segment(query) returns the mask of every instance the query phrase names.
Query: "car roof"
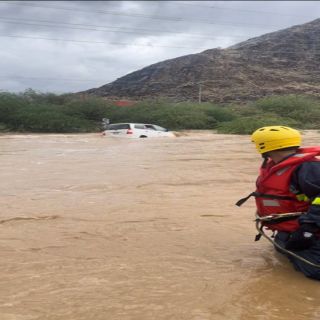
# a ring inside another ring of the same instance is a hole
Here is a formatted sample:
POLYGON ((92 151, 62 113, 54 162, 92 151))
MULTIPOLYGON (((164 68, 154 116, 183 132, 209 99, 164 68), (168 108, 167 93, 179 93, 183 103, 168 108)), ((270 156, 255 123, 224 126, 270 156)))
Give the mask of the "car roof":
POLYGON ((126 124, 130 124, 134 125, 138 124, 143 125, 153 125, 155 124, 145 123, 130 123, 126 122, 128 123, 111 123, 108 125, 113 125, 126 124))

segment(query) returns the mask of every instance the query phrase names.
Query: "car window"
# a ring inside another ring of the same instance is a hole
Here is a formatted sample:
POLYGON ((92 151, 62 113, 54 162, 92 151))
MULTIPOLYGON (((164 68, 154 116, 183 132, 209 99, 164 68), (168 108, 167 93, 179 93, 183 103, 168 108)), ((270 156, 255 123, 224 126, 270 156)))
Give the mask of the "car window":
POLYGON ((161 127, 157 125, 153 125, 153 128, 154 126, 155 130, 160 131, 165 131, 163 132, 169 131, 165 128, 161 127))
POLYGON ((146 129, 145 125, 141 124, 136 124, 135 123, 134 128, 139 129, 146 129))
POLYGON ((126 129, 130 129, 130 125, 128 124, 112 124, 108 125, 108 126, 106 130, 117 130, 126 129))
POLYGON ((156 130, 156 128, 152 125, 147 125, 146 123, 145 127, 150 130, 156 130))

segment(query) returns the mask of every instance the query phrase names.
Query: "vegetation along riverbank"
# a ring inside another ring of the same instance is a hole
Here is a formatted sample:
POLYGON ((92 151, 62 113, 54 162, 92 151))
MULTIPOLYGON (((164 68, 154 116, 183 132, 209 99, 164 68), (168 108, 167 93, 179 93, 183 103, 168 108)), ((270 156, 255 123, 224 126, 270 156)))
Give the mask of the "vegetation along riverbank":
POLYGON ((131 106, 117 106, 111 101, 107 101, 99 97, 83 97, 70 94, 59 95, 51 93, 38 93, 32 90, 28 90, 22 93, 0 92, 0 132, 43 132, 51 133, 96 132, 102 130, 102 118, 108 118, 112 122, 131 122, 154 123, 172 130, 198 129, 215 130, 219 133, 249 134, 259 127, 266 125, 287 125, 302 129, 317 129, 320 122, 320 99, 299 95, 271 96, 241 105, 234 104, 222 105, 211 103, 177 102, 167 101, 162 99, 141 101, 131 106))

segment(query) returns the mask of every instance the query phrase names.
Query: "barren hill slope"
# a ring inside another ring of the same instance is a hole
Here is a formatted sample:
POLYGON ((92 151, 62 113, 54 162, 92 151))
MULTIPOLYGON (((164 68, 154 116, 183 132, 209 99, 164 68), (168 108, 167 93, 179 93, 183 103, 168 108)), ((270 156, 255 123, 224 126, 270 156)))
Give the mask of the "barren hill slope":
POLYGON ((200 53, 183 56, 154 64, 129 74, 99 88, 89 90, 84 93, 113 98, 128 98, 137 100, 147 98, 165 97, 180 101, 190 100, 195 102, 198 98, 199 84, 201 83, 203 101, 227 102, 234 101, 244 101, 253 100, 271 94, 282 94, 295 93, 320 96, 320 18, 311 22, 250 39, 225 49, 211 49, 200 53))

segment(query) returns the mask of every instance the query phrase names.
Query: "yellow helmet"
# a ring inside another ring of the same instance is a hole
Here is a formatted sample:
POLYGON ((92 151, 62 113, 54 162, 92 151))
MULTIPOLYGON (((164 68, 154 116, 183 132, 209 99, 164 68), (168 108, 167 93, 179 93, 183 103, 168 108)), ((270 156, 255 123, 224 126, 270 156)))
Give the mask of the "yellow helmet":
POLYGON ((259 153, 263 154, 267 152, 286 148, 293 147, 299 147, 301 144, 301 136, 300 132, 296 130, 289 127, 283 126, 268 126, 257 129, 251 136, 252 142, 254 142, 259 153))

